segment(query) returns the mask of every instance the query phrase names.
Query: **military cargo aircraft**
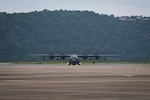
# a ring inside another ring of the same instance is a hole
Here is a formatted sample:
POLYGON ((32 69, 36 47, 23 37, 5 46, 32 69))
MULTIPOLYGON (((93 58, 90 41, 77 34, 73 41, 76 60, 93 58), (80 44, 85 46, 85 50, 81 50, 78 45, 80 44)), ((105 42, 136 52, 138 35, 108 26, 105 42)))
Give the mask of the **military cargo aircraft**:
MULTIPOLYGON (((60 54, 56 54, 52 53, 48 54, 30 54, 33 56, 42 56, 44 61, 46 56, 47 58, 48 56, 49 60, 54 60, 55 57, 56 59, 57 60, 66 60, 64 59, 69 58, 68 63, 68 65, 80 65, 81 63, 80 59, 83 58, 81 59, 88 60, 97 60, 102 57, 116 57, 119 55, 106 55, 92 54, 76 54, 75 50, 73 54, 63 54, 65 53, 60 54)), ((95 63, 95 61, 92 62, 95 63)), ((105 58, 104 60, 106 60, 105 58)))

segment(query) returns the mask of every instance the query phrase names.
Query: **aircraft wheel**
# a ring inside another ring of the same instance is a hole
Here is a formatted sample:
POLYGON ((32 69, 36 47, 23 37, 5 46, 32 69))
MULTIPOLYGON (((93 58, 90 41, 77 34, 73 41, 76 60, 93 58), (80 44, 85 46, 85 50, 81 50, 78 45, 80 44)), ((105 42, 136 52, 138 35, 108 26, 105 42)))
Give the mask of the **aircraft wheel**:
POLYGON ((69 63, 68 61, 68 65, 71 65, 70 61, 69 63))
POLYGON ((79 62, 78 65, 81 65, 81 62, 79 62))

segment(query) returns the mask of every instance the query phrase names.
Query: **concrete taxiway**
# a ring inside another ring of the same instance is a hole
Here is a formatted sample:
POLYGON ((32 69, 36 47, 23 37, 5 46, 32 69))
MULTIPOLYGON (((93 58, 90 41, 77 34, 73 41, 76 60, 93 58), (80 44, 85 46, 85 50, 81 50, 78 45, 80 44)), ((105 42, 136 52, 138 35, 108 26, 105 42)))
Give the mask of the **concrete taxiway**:
POLYGON ((0 66, 0 100, 150 100, 150 64, 85 64, 78 66, 71 66, 63 64, 17 64, 5 63, 1 63, 0 66))

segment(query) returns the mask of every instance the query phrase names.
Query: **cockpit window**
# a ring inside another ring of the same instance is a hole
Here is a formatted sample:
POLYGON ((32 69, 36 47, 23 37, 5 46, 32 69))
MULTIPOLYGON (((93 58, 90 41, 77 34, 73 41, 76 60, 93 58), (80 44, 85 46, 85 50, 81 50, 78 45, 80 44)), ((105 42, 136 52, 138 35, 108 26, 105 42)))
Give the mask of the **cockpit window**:
POLYGON ((79 57, 76 55, 71 55, 71 58, 77 59, 79 57))

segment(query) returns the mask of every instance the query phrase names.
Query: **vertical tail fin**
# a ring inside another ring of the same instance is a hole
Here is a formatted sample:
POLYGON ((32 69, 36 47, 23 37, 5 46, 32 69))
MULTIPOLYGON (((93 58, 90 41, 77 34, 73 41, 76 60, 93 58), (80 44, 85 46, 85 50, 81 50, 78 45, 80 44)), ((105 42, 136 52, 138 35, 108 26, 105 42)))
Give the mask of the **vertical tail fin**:
POLYGON ((76 54, 76 51, 74 49, 74 54, 76 54))

